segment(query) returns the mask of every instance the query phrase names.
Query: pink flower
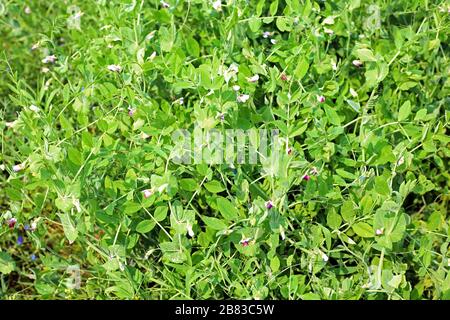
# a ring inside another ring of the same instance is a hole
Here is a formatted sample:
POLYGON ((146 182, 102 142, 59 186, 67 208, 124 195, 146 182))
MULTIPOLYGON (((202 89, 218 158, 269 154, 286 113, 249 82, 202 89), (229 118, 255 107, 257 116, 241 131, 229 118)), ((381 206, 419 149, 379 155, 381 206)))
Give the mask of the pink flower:
POLYGON ((245 238, 240 241, 241 245, 245 247, 249 245, 249 243, 251 240, 251 238, 245 238))
POLYGON ((13 229, 16 223, 17 223, 17 219, 15 218, 10 218, 7 223, 10 229, 13 229))
POLYGON ((151 190, 147 189, 146 189, 142 191, 144 196, 144 198, 149 198, 153 193, 151 190))
POLYGON ((383 229, 377 229, 376 231, 376 235, 382 235, 383 233, 383 229))
POLYGON ((310 180, 310 176, 306 174, 303 176, 303 180, 309 181, 310 180))
POLYGON ((317 97, 317 101, 320 103, 324 103, 325 101, 325 97, 321 95, 318 95, 317 97))
POLYGON ((46 64, 50 63, 54 63, 56 61, 57 57, 54 55, 50 55, 46 57, 42 60, 42 63, 46 64))
POLYGON ((12 168, 12 169, 14 172, 18 172, 24 169, 24 164, 17 164, 19 165, 14 165, 12 168))
POLYGON ((288 148, 286 152, 287 152, 288 155, 291 155, 292 153, 292 148, 288 148))

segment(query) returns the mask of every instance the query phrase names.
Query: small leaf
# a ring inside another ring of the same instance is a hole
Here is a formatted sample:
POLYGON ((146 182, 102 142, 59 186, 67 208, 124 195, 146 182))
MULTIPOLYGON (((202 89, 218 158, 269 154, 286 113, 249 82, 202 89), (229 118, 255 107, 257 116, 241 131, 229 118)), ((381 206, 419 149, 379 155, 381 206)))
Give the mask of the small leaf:
POLYGON ((370 49, 365 48, 361 48, 361 49, 356 50, 356 56, 361 60, 365 62, 371 61, 373 62, 377 61, 373 53, 370 49))
POLYGON ((224 191, 225 189, 221 183, 215 180, 208 182, 204 184, 205 187, 209 192, 214 193, 218 193, 224 191))
POLYGON ((406 119, 407 119, 411 112, 411 105, 410 101, 406 101, 400 108, 399 110, 398 117, 398 121, 402 121, 406 119))
POLYGON ((309 68, 309 64, 307 59, 304 57, 302 58, 300 58, 296 68, 294 72, 294 76, 298 79, 296 80, 301 80, 306 74, 309 68))
POLYGON ((217 205, 220 212, 225 219, 230 221, 237 220, 238 218, 238 212, 235 206, 228 200, 222 197, 218 197, 220 198, 217 198, 217 205))
POLYGON ((15 270, 15 263, 11 256, 8 253, 4 252, 0 252, 0 273, 4 274, 8 274, 15 270))
POLYGON ((69 244, 71 244, 77 239, 78 235, 78 231, 75 226, 69 214, 70 213, 61 213, 63 214, 58 214, 60 218, 63 228, 64 233, 69 242, 69 244))
POLYGON ((209 217, 206 216, 202 217, 202 218, 204 222, 205 222, 207 226, 215 230, 223 230, 227 228, 227 226, 224 221, 213 217, 209 217))
POLYGON ((374 235, 373 228, 368 224, 364 222, 358 222, 352 226, 353 231, 359 236, 364 237, 373 237, 374 235))
POLYGON ((154 221, 152 220, 142 220, 136 227, 136 231, 143 234, 150 232, 155 226, 156 225, 154 221))

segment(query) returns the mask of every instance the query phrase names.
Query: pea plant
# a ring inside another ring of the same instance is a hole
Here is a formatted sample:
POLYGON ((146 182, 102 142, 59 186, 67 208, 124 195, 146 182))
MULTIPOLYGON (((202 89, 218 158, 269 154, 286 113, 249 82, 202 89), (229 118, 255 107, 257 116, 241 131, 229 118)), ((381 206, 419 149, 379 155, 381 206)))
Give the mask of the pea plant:
POLYGON ((105 0, 79 1, 0 0, 0 299, 450 299, 449 205, 450 31, 450 2, 441 0, 268 0, 105 0))

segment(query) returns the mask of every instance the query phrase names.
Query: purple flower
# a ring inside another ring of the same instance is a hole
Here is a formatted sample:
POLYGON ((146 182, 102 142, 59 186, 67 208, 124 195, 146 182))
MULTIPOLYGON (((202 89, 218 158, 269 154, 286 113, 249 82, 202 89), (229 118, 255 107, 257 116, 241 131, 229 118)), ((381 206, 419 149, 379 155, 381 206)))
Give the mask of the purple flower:
POLYGON ((30 230, 30 226, 28 224, 24 226, 24 228, 27 232, 28 231, 30 230))
POLYGON ((131 108, 129 108, 128 115, 131 117, 135 114, 136 110, 137 109, 131 108))
POLYGON ((272 200, 271 202, 270 200, 266 202, 265 205, 267 209, 271 209, 273 206, 272 200))
POLYGON ((22 235, 19 235, 17 241, 17 243, 19 246, 23 244, 24 240, 22 235))
POLYGON ((30 257, 32 261, 35 261, 36 259, 36 255, 34 254, 32 254, 31 257, 30 257))

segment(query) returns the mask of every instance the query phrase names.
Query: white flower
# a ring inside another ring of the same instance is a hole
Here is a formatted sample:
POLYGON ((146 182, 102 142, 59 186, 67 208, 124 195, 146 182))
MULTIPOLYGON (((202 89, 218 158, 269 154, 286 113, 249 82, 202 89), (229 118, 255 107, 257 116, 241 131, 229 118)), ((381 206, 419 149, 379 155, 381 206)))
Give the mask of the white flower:
POLYGON ((34 231, 37 229, 37 222, 33 221, 35 222, 32 222, 31 226, 31 230, 34 231))
POLYGON ((144 139, 146 139, 150 137, 150 135, 149 135, 144 132, 141 133, 141 138, 144 139))
POLYGON ((257 74, 251 77, 247 77, 247 81, 251 82, 252 83, 257 82, 259 79, 259 75, 257 74))
POLYGON ((262 36, 264 37, 262 38, 269 38, 272 34, 272 33, 268 31, 264 31, 266 32, 263 32, 262 36))
POLYGON ((153 191, 148 189, 146 189, 142 191, 144 196, 144 198, 149 198, 153 193, 153 191))
POLYGON ((352 88, 351 87, 349 91, 352 96, 353 97, 357 97, 358 95, 356 91, 352 88))
POLYGON ((37 50, 35 49, 39 48, 40 44, 38 43, 36 43, 32 45, 31 50, 37 50))
POLYGON ((148 58, 148 60, 152 61, 156 56, 157 54, 155 50, 148 58))
POLYGON ((161 4, 163 8, 170 8, 170 6, 167 2, 163 1, 160 1, 161 4))
POLYGON ((233 85, 232 89, 235 91, 239 91, 240 87, 239 85, 233 85))
POLYGON ((214 1, 212 5, 215 10, 217 11, 221 11, 222 9, 221 1, 219 0, 215 1, 214 1))
POLYGON ((190 237, 194 237, 194 233, 192 227, 193 226, 189 223, 188 222, 186 227, 188 232, 188 233, 190 237))
POLYGON ((275 45, 277 42, 277 40, 275 39, 271 39, 270 42, 275 45))
POLYGON ((6 167, 4 166, 6 165, 2 164, 0 166, 0 171, 4 171, 6 167))
POLYGON ((154 36, 156 32, 155 30, 151 32, 146 36, 146 40, 151 40, 154 36))
POLYGON ((249 95, 245 94, 241 94, 237 97, 237 101, 243 103, 245 103, 250 97, 249 95))
POLYGON ((383 229, 377 229, 376 231, 376 235, 382 235, 383 233, 383 229))
POLYGON ((51 70, 49 68, 45 67, 44 66, 41 70, 42 73, 47 73, 51 70))
POLYGON ((24 169, 25 165, 22 163, 23 164, 14 165, 12 168, 12 169, 14 172, 18 172, 24 169))
POLYGON ((107 69, 112 72, 121 72, 122 68, 122 67, 118 65, 114 65, 114 64, 112 65, 108 65, 107 69))
POLYGON ((79 199, 74 198, 72 202, 73 204, 76 208, 78 213, 82 212, 81 211, 81 207, 79 199))
POLYGON ((11 122, 6 122, 5 124, 7 128, 14 128, 17 123, 17 120, 15 120, 11 122))
POLYGON ((335 61, 333 59, 331 62, 332 69, 335 71, 337 70, 337 65, 335 61))
POLYGON ((50 63, 54 63, 56 61, 57 57, 54 55, 48 55, 50 56, 46 56, 42 61, 42 63, 46 64, 50 63))
POLYGON ((314 175, 318 175, 319 173, 318 169, 316 167, 312 167, 310 171, 311 174, 314 175))
POLYGON ((238 67, 236 64, 232 63, 228 68, 228 69, 223 71, 223 74, 222 74, 226 82, 227 83, 228 83, 230 79, 238 73, 238 67))
POLYGON ((31 14, 31 9, 28 5, 26 8, 25 6, 24 12, 27 14, 31 14))
POLYGON ((354 60, 353 59, 352 64, 357 67, 360 67, 364 64, 359 60, 354 60))
POLYGON ((405 160, 403 156, 397 161, 397 166, 401 166, 404 162, 405 160))
POLYGON ((323 20, 323 24, 332 25, 334 24, 334 17, 330 16, 331 17, 328 17, 323 20))
POLYGON ((329 258, 325 253, 322 253, 321 256, 323 261, 326 262, 330 259, 329 258))
POLYGON ((327 34, 333 35, 332 34, 335 32, 333 30, 326 28, 324 28, 324 32, 327 34))
POLYGON ((31 105, 29 108, 30 110, 36 113, 37 113, 41 110, 35 105, 31 105))

